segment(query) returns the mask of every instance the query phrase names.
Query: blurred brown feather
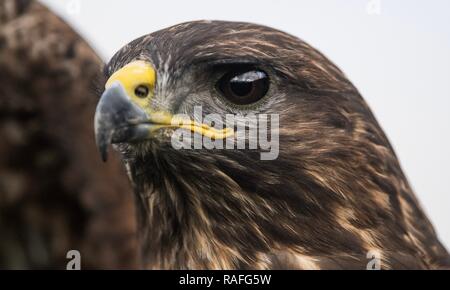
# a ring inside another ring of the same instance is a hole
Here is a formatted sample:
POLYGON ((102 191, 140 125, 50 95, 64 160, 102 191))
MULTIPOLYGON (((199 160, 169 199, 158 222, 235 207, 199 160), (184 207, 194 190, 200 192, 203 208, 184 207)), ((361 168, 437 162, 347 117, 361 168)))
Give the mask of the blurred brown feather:
POLYGON ((48 268, 65 269, 67 251, 73 249, 81 251, 81 263, 83 268, 136 268, 135 223, 131 189, 123 167, 116 158, 105 166, 96 153, 91 125, 97 100, 92 81, 101 77, 102 61, 86 42, 63 21, 38 2, 27 0, 0 0, 0 237, 0 269, 48 268))

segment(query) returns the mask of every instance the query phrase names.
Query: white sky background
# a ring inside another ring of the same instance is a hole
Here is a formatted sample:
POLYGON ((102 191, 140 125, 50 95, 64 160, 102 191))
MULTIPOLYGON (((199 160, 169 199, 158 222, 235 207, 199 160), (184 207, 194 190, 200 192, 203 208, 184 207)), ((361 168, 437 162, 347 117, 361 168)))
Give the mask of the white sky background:
POLYGON ((202 19, 244 21, 262 24, 283 30, 299 37, 320 50, 341 68, 360 91, 371 107, 395 148, 405 172, 428 215, 433 222, 443 242, 450 248, 450 101, 450 0, 417 1, 397 0, 220 0, 178 0, 149 1, 137 0, 42 0, 77 29, 107 61, 122 46, 140 36, 182 22, 202 19))

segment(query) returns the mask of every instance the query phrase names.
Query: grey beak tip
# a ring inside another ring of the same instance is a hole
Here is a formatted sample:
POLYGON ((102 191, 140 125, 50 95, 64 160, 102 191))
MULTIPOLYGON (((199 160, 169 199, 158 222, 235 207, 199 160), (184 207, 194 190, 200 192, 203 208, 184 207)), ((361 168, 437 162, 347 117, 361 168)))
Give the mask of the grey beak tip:
POLYGON ((103 162, 106 162, 108 158, 108 146, 106 145, 100 145, 99 147, 98 145, 98 150, 99 150, 101 158, 103 162))
POLYGON ((140 137, 145 136, 145 130, 142 132, 131 126, 129 120, 139 120, 144 121, 148 119, 146 113, 139 107, 131 102, 124 89, 120 84, 116 83, 109 88, 105 90, 101 97, 97 106, 94 118, 94 126, 96 142, 102 160, 106 163, 108 156, 108 144, 124 142, 140 137))
POLYGON ((107 150, 105 150, 101 152, 101 157, 103 162, 107 162, 108 155, 107 150))
POLYGON ((105 162, 107 161, 108 153, 108 147, 110 143, 107 134, 108 132, 110 135, 110 132, 102 130, 96 130, 96 142, 97 148, 100 154, 102 160, 105 162), (103 133, 101 133, 99 135, 99 131, 103 133))

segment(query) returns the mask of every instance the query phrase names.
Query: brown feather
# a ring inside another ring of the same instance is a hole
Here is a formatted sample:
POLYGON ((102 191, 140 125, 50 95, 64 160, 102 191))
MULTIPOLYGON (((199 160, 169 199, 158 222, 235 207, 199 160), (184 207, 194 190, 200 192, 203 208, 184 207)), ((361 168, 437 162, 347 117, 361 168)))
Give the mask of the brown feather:
MULTIPOLYGON (((144 59, 153 63, 158 72, 170 76, 157 90, 155 103, 171 111, 170 96, 179 101, 174 88, 181 85, 183 77, 212 63, 223 63, 230 60, 254 62, 272 70, 278 101, 259 113, 280 113, 280 156, 274 161, 260 161, 258 152, 239 150, 173 150, 167 140, 154 140, 135 145, 123 144, 118 146, 124 155, 139 201, 140 229, 144 260, 148 268, 230 269, 239 268, 269 269, 273 268, 318 269, 352 268, 365 269, 368 262, 367 253, 374 250, 382 256, 382 269, 427 268, 449 267, 450 259, 415 197, 401 169, 395 153, 367 105, 345 75, 322 54, 298 38, 270 28, 246 23, 200 21, 180 24, 145 36, 132 42, 118 52, 105 69, 107 76, 134 59, 144 59)), ((191 77, 185 90, 203 87, 206 72, 191 77)))
POLYGON ((101 77, 102 61, 83 39, 58 17, 36 1, 16 0, 0 0, 0 238, 0 269, 65 269, 67 264, 66 253, 70 250, 81 251, 81 268, 138 268, 132 193, 122 165, 115 155, 106 166, 98 157, 92 131, 93 117, 97 100, 92 81, 101 77))

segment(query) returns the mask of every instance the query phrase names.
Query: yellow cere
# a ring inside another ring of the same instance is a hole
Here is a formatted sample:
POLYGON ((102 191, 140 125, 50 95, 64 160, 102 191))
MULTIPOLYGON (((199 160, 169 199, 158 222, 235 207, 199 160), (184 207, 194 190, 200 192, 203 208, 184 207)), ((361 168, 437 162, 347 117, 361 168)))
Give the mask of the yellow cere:
POLYGON ((153 96, 156 79, 156 72, 150 63, 143 61, 140 60, 129 63, 114 73, 108 80, 105 86, 106 90, 114 83, 118 81, 123 87, 130 98, 134 102, 142 108, 147 112, 151 110, 149 107, 151 103, 148 98, 153 96), (144 98, 137 97, 135 93, 135 89, 141 85, 147 86, 149 89, 149 97, 144 98))
POLYGON ((141 60, 129 63, 111 75, 104 88, 108 89, 114 82, 119 82, 123 87, 130 99, 145 111, 149 117, 149 121, 150 121, 161 126, 155 126, 152 131, 165 127, 174 127, 183 128, 195 132, 212 139, 223 139, 231 136, 234 134, 234 130, 230 128, 224 128, 222 131, 211 127, 206 124, 201 124, 197 122, 176 117, 167 112, 151 110, 151 102, 149 98, 153 97, 156 80, 156 72, 150 63, 141 60), (149 87, 149 96, 144 98, 136 96, 135 91, 137 87, 143 85, 149 87))

